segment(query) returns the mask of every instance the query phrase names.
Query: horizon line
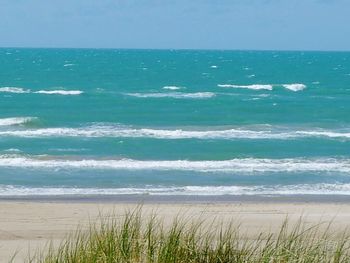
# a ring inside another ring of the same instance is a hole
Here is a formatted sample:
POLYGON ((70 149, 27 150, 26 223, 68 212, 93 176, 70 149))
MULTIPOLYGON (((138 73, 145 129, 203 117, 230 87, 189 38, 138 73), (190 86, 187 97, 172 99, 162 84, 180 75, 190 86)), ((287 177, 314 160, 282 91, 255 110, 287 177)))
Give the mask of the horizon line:
POLYGON ((325 49, 326 50, 318 49, 242 49, 236 48, 238 49, 218 48, 136 48, 114 47, 52 47, 40 46, 36 47, 24 46, 0 46, 0 49, 70 49, 74 50, 78 49, 93 50, 137 50, 142 51, 140 50, 148 51, 146 50, 153 51, 239 51, 256 52, 260 51, 261 52, 350 52, 350 50, 332 50, 334 49, 329 50, 325 49))

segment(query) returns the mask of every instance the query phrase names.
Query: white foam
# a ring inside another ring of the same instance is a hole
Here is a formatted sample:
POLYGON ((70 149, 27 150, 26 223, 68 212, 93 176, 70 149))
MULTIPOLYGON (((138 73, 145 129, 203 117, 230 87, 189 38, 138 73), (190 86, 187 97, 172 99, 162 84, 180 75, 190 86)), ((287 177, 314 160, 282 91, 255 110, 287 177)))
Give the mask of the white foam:
POLYGON ((0 136, 31 137, 125 137, 140 138, 144 137, 147 138, 170 139, 223 139, 246 138, 256 139, 271 138, 285 138, 291 135, 281 134, 272 134, 268 132, 233 129, 225 130, 210 130, 206 131, 184 130, 179 129, 175 130, 155 129, 150 129, 146 128, 136 129, 111 126, 90 126, 92 127, 80 128, 50 128, 27 130, 20 130, 0 131, 0 136))
POLYGON ((217 65, 214 65, 210 66, 210 68, 218 68, 218 66, 217 65))
POLYGON ((322 137, 337 138, 341 138, 345 139, 350 138, 350 132, 342 132, 326 131, 316 130, 314 131, 296 131, 296 134, 302 135, 306 137, 322 137))
POLYGON ((0 185, 0 196, 52 196, 75 195, 157 195, 155 196, 164 195, 197 196, 216 196, 229 195, 233 196, 248 195, 350 195, 350 184, 298 184, 294 185, 257 186, 196 186, 162 187, 143 187, 115 188, 72 188, 64 187, 60 188, 56 187, 29 187, 6 185, 0 185))
MULTIPOLYGON (((285 185, 279 185, 269 186, 265 185, 255 186, 188 186, 175 188, 163 189, 148 190, 150 194, 156 195, 163 194, 159 191, 164 191, 168 195, 206 195, 210 196, 221 195, 350 195, 350 184, 321 184, 307 184, 285 185)), ((144 189, 145 193, 148 189, 144 189)))
POLYGON ((273 85, 268 84, 266 85, 257 84, 249 85, 243 85, 225 84, 218 84, 218 87, 227 88, 238 88, 243 89, 260 90, 273 90, 273 85))
POLYGON ((76 64, 68 63, 63 65, 65 67, 71 67, 75 65, 76 64))
POLYGON ((42 94, 53 95, 51 94, 57 95, 55 94, 60 95, 79 95, 83 93, 83 91, 77 90, 40 90, 33 93, 42 94))
POLYGON ((331 172, 350 173, 350 159, 332 159, 328 158, 314 159, 291 158, 283 159, 257 159, 251 158, 226 160, 220 161, 211 161, 167 160, 149 160, 145 161, 141 160, 123 159, 116 160, 114 159, 107 160, 85 159, 81 160, 71 159, 56 159, 48 156, 42 157, 38 156, 30 157, 18 155, 0 155, 0 167, 15 168, 60 169, 68 169, 123 170, 158 170, 162 171, 169 170, 207 172, 221 172, 244 173, 281 172, 331 172))
POLYGON ((179 90, 184 88, 185 87, 175 86, 164 86, 163 89, 168 90, 179 90))
POLYGON ((0 126, 8 126, 24 124, 32 121, 36 119, 35 117, 15 117, 13 118, 4 118, 0 119, 0 126))
POLYGON ((0 92, 9 93, 29 93, 30 91, 31 90, 26 90, 22 88, 16 87, 1 87, 0 90, 0 92))
POLYGON ((269 138, 281 139, 291 137, 293 137, 293 134, 273 134, 270 132, 233 129, 223 130, 209 130, 205 131, 195 130, 186 130, 178 129, 174 130, 156 129, 150 129, 146 128, 136 129, 113 126, 89 126, 91 127, 79 128, 50 128, 27 130, 22 130, 0 131, 0 136, 36 137, 140 137, 164 139, 222 139, 245 138, 259 139, 260 138, 264 139, 269 138))
POLYGON ((186 93, 178 92, 170 92, 168 93, 127 93, 124 95, 141 98, 166 98, 185 99, 203 99, 210 98, 215 96, 215 93, 209 92, 186 93))
POLYGON ((79 95, 83 93, 83 91, 77 90, 46 90, 32 91, 28 89, 25 89, 17 87, 0 87, 0 92, 7 93, 15 93, 19 94, 28 93, 47 94, 49 95, 53 94, 62 95, 79 95))
MULTIPOLYGON (((262 130, 256 130, 240 129, 236 128, 223 130, 194 130, 172 129, 131 128, 131 127, 109 125, 96 125, 80 128, 49 128, 18 130, 0 130, 0 136, 21 137, 101 137, 134 138, 176 139, 199 139, 203 140, 208 139, 219 139, 223 140, 238 139, 271 139, 282 140, 304 138, 315 138, 350 139, 350 132, 345 132, 326 130, 322 130, 318 128, 311 130, 296 130, 294 131, 286 128, 282 130, 272 127, 265 128, 262 130)), ((3 125, 13 125, 27 120, 11 120, 9 121, 5 119, 3 125)), ((26 121, 32 120, 31 118, 26 121)))
POLYGON ((274 87, 282 86, 283 87, 286 89, 297 92, 298 91, 304 90, 306 87, 306 85, 305 84, 295 83, 293 84, 258 84, 246 85, 226 84, 220 84, 216 85, 219 87, 226 88, 238 88, 242 89, 261 90, 268 90, 272 91, 274 87))
POLYGON ((295 84, 283 84, 282 86, 287 89, 293 91, 298 92, 296 91, 300 91, 306 88, 306 85, 297 83, 295 84))

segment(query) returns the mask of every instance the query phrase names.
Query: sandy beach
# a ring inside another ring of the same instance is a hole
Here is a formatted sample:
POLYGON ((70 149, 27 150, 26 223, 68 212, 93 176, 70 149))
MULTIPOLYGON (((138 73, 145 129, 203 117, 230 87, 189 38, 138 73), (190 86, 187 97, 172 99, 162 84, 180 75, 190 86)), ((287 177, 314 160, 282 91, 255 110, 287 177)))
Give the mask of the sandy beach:
MULTIPOLYGON (((50 241, 57 243, 79 226, 83 227, 94 221, 101 215, 112 214, 119 217, 127 210, 133 209, 139 205, 133 202, 97 202, 29 201, 0 201, 0 262, 7 262, 16 251, 18 252, 15 262, 23 262, 29 253, 33 254, 38 248, 42 248, 50 241)), ((306 224, 316 224, 322 222, 328 222, 333 220, 334 231, 343 231, 350 223, 350 203, 339 202, 335 203, 293 202, 237 202, 222 202, 218 203, 210 202, 188 202, 184 203, 150 202, 143 204, 143 211, 146 215, 155 212, 169 224, 177 214, 183 214, 189 218, 198 218, 205 219, 209 222, 216 219, 226 222, 230 221, 241 222, 243 231, 249 235, 259 232, 276 231, 287 216, 291 223, 296 222, 302 215, 306 224)))

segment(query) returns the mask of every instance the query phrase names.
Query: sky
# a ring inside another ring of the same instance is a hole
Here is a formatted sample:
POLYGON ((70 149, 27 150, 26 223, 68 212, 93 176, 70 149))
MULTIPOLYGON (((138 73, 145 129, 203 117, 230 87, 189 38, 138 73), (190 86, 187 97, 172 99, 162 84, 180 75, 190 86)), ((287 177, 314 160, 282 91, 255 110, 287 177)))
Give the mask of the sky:
POLYGON ((0 0, 0 47, 51 47, 74 48, 133 48, 156 49, 226 49, 271 50, 350 50, 350 0, 0 0))

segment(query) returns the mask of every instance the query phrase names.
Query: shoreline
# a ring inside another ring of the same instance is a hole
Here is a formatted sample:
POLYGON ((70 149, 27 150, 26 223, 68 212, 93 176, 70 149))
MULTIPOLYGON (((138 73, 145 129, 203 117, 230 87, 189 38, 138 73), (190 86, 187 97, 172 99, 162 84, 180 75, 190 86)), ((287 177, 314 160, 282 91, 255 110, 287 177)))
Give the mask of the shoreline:
POLYGON ((46 195, 38 196, 0 196, 0 202, 49 202, 58 203, 62 202, 83 203, 130 203, 134 204, 143 203, 153 204, 162 203, 169 204, 196 203, 200 204, 211 203, 237 203, 241 202, 246 203, 301 203, 318 203, 325 204, 340 203, 350 204, 350 195, 274 195, 272 196, 260 195, 193 195, 130 195, 124 194, 126 195, 76 195, 44 196, 46 195))

